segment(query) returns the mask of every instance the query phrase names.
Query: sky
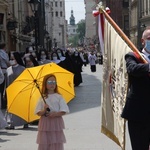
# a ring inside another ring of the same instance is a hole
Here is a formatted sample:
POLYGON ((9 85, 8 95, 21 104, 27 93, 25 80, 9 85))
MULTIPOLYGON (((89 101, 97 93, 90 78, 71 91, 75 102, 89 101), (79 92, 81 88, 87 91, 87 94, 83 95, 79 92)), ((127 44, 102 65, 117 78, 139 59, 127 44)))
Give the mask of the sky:
POLYGON ((80 20, 85 19, 85 7, 84 0, 65 0, 65 6, 66 14, 65 12, 66 17, 66 21, 67 19, 69 24, 69 19, 71 15, 71 10, 73 10, 75 19, 75 23, 77 24, 80 20))

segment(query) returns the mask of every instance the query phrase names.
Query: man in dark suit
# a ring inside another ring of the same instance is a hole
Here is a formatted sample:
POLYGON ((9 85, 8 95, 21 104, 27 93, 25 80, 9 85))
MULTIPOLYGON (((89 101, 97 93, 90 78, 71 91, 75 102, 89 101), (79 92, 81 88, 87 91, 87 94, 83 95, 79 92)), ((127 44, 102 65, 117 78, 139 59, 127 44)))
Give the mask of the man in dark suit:
POLYGON ((141 63, 141 62, 133 53, 129 53, 125 55, 126 65, 127 70, 129 79, 129 88, 125 105, 121 116, 126 119, 128 120, 128 127, 132 148, 132 150, 147 150, 149 149, 150 137, 150 59, 148 58, 150 55, 150 27, 143 32, 143 33, 141 41, 144 48, 142 50, 142 54, 147 61, 148 62, 147 64, 141 63))

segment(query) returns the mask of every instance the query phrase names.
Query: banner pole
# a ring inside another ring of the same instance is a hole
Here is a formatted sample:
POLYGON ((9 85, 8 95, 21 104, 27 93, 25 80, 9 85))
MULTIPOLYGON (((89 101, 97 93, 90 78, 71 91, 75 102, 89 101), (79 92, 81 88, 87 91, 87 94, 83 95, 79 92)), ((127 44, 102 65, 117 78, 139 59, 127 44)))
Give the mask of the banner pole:
POLYGON ((114 28, 116 31, 128 45, 131 49, 132 51, 137 53, 142 61, 144 62, 142 63, 148 63, 144 58, 136 47, 124 33, 120 28, 109 15, 105 10, 100 7, 99 10, 101 14, 102 12, 105 16, 105 17, 108 21, 114 28))

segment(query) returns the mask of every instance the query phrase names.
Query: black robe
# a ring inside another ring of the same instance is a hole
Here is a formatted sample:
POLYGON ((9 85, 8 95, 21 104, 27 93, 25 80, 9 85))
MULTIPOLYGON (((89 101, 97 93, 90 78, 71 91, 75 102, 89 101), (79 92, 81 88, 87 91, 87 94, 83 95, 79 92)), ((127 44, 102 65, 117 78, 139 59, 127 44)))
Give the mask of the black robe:
POLYGON ((74 62, 69 55, 66 54, 66 59, 65 59, 59 63, 58 64, 58 65, 67 70, 73 73, 74 75, 74 86, 78 86, 81 82, 82 84, 82 78, 80 69, 78 69, 78 68, 74 62))

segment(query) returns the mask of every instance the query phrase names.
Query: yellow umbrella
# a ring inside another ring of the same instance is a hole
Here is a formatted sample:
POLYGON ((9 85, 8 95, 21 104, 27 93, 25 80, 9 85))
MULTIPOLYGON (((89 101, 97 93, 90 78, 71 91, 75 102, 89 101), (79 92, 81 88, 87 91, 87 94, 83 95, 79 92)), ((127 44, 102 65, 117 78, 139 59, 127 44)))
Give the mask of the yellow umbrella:
POLYGON ((72 73, 53 63, 49 63, 49 64, 39 66, 30 68, 26 68, 12 84, 6 89, 7 97, 7 111, 18 116, 22 118, 28 122, 31 122, 39 119, 39 117, 38 116, 34 114, 35 107, 37 102, 41 96, 41 92, 40 94, 43 79, 45 75, 52 74, 56 75, 58 89, 59 93, 63 96, 67 103, 72 99, 73 99, 75 95, 74 88, 73 80, 74 76, 72 73), (38 89, 37 85, 38 86, 40 87, 38 89))

